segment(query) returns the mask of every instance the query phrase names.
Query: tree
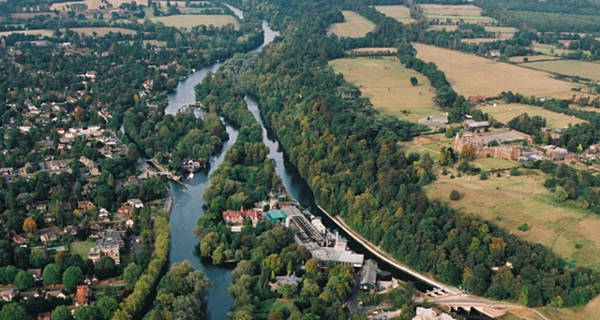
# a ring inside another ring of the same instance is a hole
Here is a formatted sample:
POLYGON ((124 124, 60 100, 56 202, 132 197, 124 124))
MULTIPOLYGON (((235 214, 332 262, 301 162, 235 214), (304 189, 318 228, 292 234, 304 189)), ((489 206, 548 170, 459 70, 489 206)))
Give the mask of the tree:
POLYGON ((96 305, 97 308, 100 314, 104 320, 108 320, 111 319, 114 312, 118 307, 118 303, 113 297, 109 296, 103 296, 103 297, 99 299, 96 305))
POLYGON ((26 311, 24 307, 17 303, 11 303, 6 305, 5 305, 0 312, 0 319, 5 320, 23 320, 30 319, 30 318, 26 311))
POLYGON ((460 193, 456 190, 452 190, 450 194, 450 198, 452 201, 456 201, 460 199, 460 193))
POLYGON ((124 270, 123 277, 126 285, 129 290, 131 290, 134 288, 135 284, 139 277, 142 273, 142 268, 132 261, 131 263, 126 266, 124 270))
POLYGON ((288 284, 287 284, 280 286, 277 290, 277 291, 283 298, 287 299, 291 298, 294 294, 295 292, 295 288, 292 286, 288 284))
POLYGON ((59 305, 52 311, 51 316, 51 320, 72 320, 73 318, 70 311, 68 307, 63 305, 59 305))
POLYGON ((56 264, 52 263, 46 266, 43 271, 43 280, 44 284, 48 285, 52 284, 56 284, 60 282, 61 278, 60 270, 60 266, 56 264))
POLYGON ((282 310, 278 309, 273 309, 269 314, 267 320, 282 320, 286 319, 286 317, 282 310))
POLYGON ((413 77, 410 78, 410 81, 411 85, 416 86, 418 85, 418 80, 417 78, 413 76, 413 77))
POLYGON ((37 225, 35 220, 31 217, 28 217, 24 220, 23 225, 23 231, 29 234, 33 233, 37 228, 37 225))
POLYGON ((101 316, 99 310, 94 306, 80 306, 75 309, 74 315, 74 319, 77 320, 100 320, 101 316))
POLYGON ((94 270, 94 271, 99 278, 104 279, 111 277, 114 274, 115 270, 115 264, 113 259, 107 256, 103 256, 95 263, 94 270))
POLYGON ((33 285, 34 281, 33 277, 29 272, 25 271, 20 271, 16 276, 14 282, 16 288, 23 291, 24 290, 30 289, 33 285))
POLYGON ((76 266, 69 266, 64 272, 62 277, 62 281, 65 289, 70 292, 73 292, 78 284, 80 283, 83 277, 82 269, 76 266))
POLYGON ((44 265, 45 263, 45 257, 41 250, 35 249, 34 249, 30 252, 29 261, 30 265, 33 267, 38 268, 44 265))
POLYGON ((565 189, 561 186, 556 186, 555 190, 554 194, 555 192, 556 201, 559 202, 563 202, 567 200, 568 198, 568 194, 565 189))

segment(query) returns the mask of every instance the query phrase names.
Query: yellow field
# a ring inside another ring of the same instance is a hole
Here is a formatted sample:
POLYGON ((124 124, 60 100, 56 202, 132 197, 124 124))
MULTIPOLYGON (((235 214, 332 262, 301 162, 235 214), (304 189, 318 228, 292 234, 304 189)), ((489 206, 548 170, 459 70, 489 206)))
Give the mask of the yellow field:
POLYGON ((8 31, 4 31, 0 32, 0 36, 8 36, 12 34, 18 34, 33 35, 46 36, 50 37, 54 36, 54 32, 53 30, 43 29, 36 29, 32 30, 24 30, 8 31))
POLYGON ((468 96, 476 95, 491 96, 497 96, 503 91, 511 91, 528 96, 567 98, 571 98, 574 93, 570 88, 582 86, 580 85, 554 79, 547 73, 517 66, 512 64, 499 62, 474 55, 418 43, 412 43, 418 52, 417 57, 427 62, 434 62, 443 71, 455 90, 459 93, 468 96))
POLYGON ((430 198, 438 198, 448 202, 450 190, 458 190, 463 197, 458 201, 450 201, 452 206, 465 212, 476 214, 525 240, 542 244, 550 249, 570 263, 600 270, 600 235, 597 231, 600 226, 600 217, 587 210, 579 209, 573 204, 560 204, 555 202, 554 197, 543 185, 547 176, 536 171, 529 172, 521 169, 524 175, 508 177, 505 173, 502 177, 490 174, 487 180, 482 180, 477 176, 465 176, 451 179, 449 175, 438 175, 438 180, 425 188, 430 198), (520 231, 516 228, 526 222, 531 228, 527 231, 520 231))
POLYGON ((497 106, 489 105, 479 107, 482 112, 487 113, 498 121, 506 124, 507 123, 514 118, 526 112, 530 116, 541 116, 547 120, 547 126, 551 128, 567 128, 571 124, 573 125, 586 122, 584 120, 563 114, 550 111, 539 107, 514 103, 512 104, 498 104, 497 106))
MULTIPOLYGON (((136 31, 130 29, 115 27, 79 27, 75 28, 70 28, 70 30, 82 36, 95 36, 94 35, 101 37, 106 35, 110 33, 121 33, 125 35, 131 35, 136 34, 136 31)), ((62 31, 64 32, 64 28, 62 31)))
POLYGON ((342 12, 344 16, 344 22, 340 23, 335 23, 329 26, 328 31, 329 34, 334 34, 340 37, 359 38, 365 36, 369 32, 375 30, 375 24, 367 19, 352 11, 347 11, 343 10, 342 12))
POLYGON ((427 78, 413 70, 405 68, 396 58, 387 57, 373 58, 363 57, 359 58, 347 58, 332 60, 329 64, 334 68, 335 72, 343 74, 344 78, 359 87, 363 95, 370 99, 376 109, 406 120, 415 121, 428 115, 441 113, 433 101, 435 93, 427 78), (415 77, 420 81, 417 86, 410 85, 410 77, 415 77))
MULTIPOLYGON (((546 55, 535 55, 533 56, 526 56, 528 60, 528 62, 540 61, 549 60, 555 60, 559 58, 557 57, 546 55)), ((522 60, 526 57, 524 56, 514 56, 509 58, 509 61, 517 63, 521 63, 525 62, 522 60)))
MULTIPOLYGON (((72 5, 75 4, 75 5, 84 4, 87 6, 87 10, 97 10, 102 7, 106 7, 105 1, 111 4, 113 8, 119 8, 121 4, 128 3, 132 2, 129 0, 104 0, 106 1, 98 0, 84 0, 82 1, 73 1, 69 2, 53 3, 50 7, 51 11, 55 10, 62 11, 71 11, 72 5)), ((135 0, 138 5, 148 6, 148 0, 135 0)))
POLYGON ((374 6, 375 9, 384 14, 390 17, 395 19, 401 23, 408 24, 416 22, 416 20, 410 17, 410 9, 403 5, 384 5, 382 6, 374 6))
POLYGON ((239 28, 239 23, 233 16, 229 15, 173 15, 169 16, 154 17, 150 18, 153 22, 157 22, 162 23, 167 26, 190 29, 196 26, 207 25, 205 26, 213 25, 217 27, 222 27, 228 24, 234 25, 236 29, 239 28))
POLYGON ((553 61, 542 61, 523 64, 525 66, 536 69, 570 76, 575 76, 592 80, 600 81, 600 63, 596 63, 577 60, 557 60, 553 61))
POLYGON ((471 5, 450 5, 428 4, 422 4, 421 7, 422 7, 426 18, 429 20, 437 19, 445 23, 449 18, 453 22, 457 22, 462 21, 468 23, 475 23, 488 24, 496 21, 495 19, 481 15, 481 8, 471 5))

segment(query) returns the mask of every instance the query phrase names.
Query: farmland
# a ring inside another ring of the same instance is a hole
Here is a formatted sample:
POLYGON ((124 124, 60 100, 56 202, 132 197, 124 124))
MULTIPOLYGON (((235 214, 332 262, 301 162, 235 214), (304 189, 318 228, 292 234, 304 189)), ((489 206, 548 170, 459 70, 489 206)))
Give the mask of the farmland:
POLYGON ((405 120, 415 121, 428 115, 441 113, 433 101, 435 93, 428 80, 417 72, 406 68, 395 58, 344 58, 334 60, 329 63, 337 73, 343 74, 344 78, 359 87, 364 96, 370 99, 376 109, 405 120), (410 82, 410 77, 416 77, 420 83, 414 87, 410 82))
POLYGON ((346 11, 342 11, 344 18, 344 22, 340 23, 335 23, 329 26, 328 33, 336 35, 340 37, 359 38, 365 36, 369 32, 375 29, 375 24, 358 14, 352 11, 346 11))
POLYGON ((484 106, 479 108, 482 112, 487 113, 495 119, 505 124, 519 115, 526 113, 530 116, 541 116, 547 120, 547 126, 551 128, 567 128, 569 124, 573 125, 585 122, 584 120, 563 114, 551 111, 538 107, 527 105, 514 103, 512 104, 500 104, 496 106, 490 105, 484 106))
POLYGON ((524 64, 523 65, 531 68, 569 76, 576 76, 582 78, 598 81, 600 81, 600 63, 589 62, 578 60, 557 60, 553 61, 546 61, 532 62, 524 64))
POLYGON ((534 55, 532 56, 514 56, 509 58, 510 63, 511 62, 518 63, 522 63, 524 62, 524 58, 528 58, 528 62, 540 61, 549 60, 554 60, 558 59, 557 57, 546 55, 534 55))
POLYGON ((395 19, 400 22, 406 24, 413 23, 417 21, 410 17, 410 9, 403 5, 386 5, 384 6, 375 6, 375 9, 384 14, 395 19))
POLYGON ((461 200, 451 202, 451 206, 469 213, 476 214, 487 220, 493 222, 506 230, 528 241, 539 243, 550 248, 568 262, 600 270, 600 258, 598 254, 600 247, 600 234, 594 231, 600 229, 600 217, 586 210, 580 209, 573 204, 560 204, 555 202, 554 197, 543 185, 546 176, 536 172, 525 172, 522 176, 514 177, 489 175, 488 180, 482 180, 477 176, 467 176, 452 178, 448 175, 439 175, 437 179, 432 185, 425 187, 429 196, 447 201, 451 190, 458 190, 462 196, 461 200), (521 231, 517 228, 526 223, 529 231, 521 231))
POLYGON ((164 25, 169 26, 180 28, 185 28, 190 29, 194 27, 203 25, 207 26, 212 25, 217 27, 221 27, 230 24, 234 25, 237 29, 239 27, 239 23, 233 16, 227 15, 173 15, 169 16, 154 17, 150 18, 153 22, 163 23, 164 25))
POLYGON ((136 34, 136 31, 130 29, 115 27, 78 27, 68 29, 82 36, 104 36, 110 33, 120 33, 128 35, 136 34))
MULTIPOLYGON (((113 8, 118 8, 121 4, 128 3, 132 2, 128 0, 109 0, 105 1, 99 0, 86 0, 82 1, 77 1, 65 2, 53 3, 50 7, 51 12, 55 10, 62 11, 68 11, 76 9, 81 11, 88 10, 97 10, 101 8, 107 6, 102 2, 107 2, 111 4, 113 8)), ((148 6, 148 0, 139 0, 135 2, 139 5, 148 6)))
POLYGON ((481 15, 481 8, 471 5, 450 5, 428 4, 423 4, 422 7, 426 18, 429 20, 438 20, 445 23, 448 19, 454 23, 459 22, 483 24, 489 24, 496 21, 492 18, 481 15))
POLYGON ((417 57, 427 62, 434 62, 446 75, 453 87, 457 92, 466 96, 476 95, 497 96, 503 91, 509 90, 528 96, 548 96, 560 98, 569 98, 575 93, 570 89, 579 85, 555 79, 548 73, 521 67, 511 64, 499 62, 469 54, 428 45, 413 43, 417 51, 417 57))

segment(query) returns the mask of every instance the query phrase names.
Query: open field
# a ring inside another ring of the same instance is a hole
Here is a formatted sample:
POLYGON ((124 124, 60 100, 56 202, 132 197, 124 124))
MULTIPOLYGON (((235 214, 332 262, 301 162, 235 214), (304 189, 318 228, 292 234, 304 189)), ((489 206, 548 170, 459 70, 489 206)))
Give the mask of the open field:
POLYGON ((383 5, 381 6, 374 6, 375 9, 384 14, 395 19, 400 22, 406 24, 413 23, 417 21, 410 17, 410 9, 403 5, 383 5))
POLYGON ((573 76, 598 81, 600 81, 600 63, 596 63, 577 60, 556 60, 554 61, 546 61, 534 62, 523 64, 525 66, 536 69, 564 75, 573 76))
POLYGON ((40 16, 55 16, 57 15, 53 12, 20 12, 18 13, 13 13, 12 12, 11 17, 17 19, 29 19, 34 18, 40 16))
POLYGON ((74 28, 70 28, 70 30, 82 36, 94 36, 94 33, 100 37, 104 36, 110 33, 121 33, 125 35, 131 35, 136 34, 136 31, 130 29, 115 27, 78 27, 74 28))
POLYGON ((533 45, 533 49, 545 55, 556 56, 560 56, 568 54, 575 52, 575 51, 567 49, 560 49, 553 45, 547 44, 539 44, 539 43, 533 45))
POLYGON ((494 32, 503 36, 499 37, 501 38, 505 36, 509 36, 507 37, 510 38, 519 30, 517 28, 511 27, 491 26, 487 26, 486 25, 485 30, 490 32, 494 32))
POLYGON ((492 38, 468 38, 466 39, 462 39, 461 41, 465 43, 481 43, 497 41, 501 40, 502 39, 492 38))
POLYGON ((392 53, 396 54, 397 52, 397 48, 391 47, 361 47, 363 48, 358 48, 352 49, 347 52, 351 53, 392 53))
POLYGON ((343 10, 342 12, 344 16, 344 22, 340 23, 335 23, 329 26, 328 33, 332 33, 340 37, 359 38, 365 36, 369 32, 375 30, 375 24, 367 19, 356 13, 352 11, 343 10))
POLYGON ((486 157, 487 158, 482 158, 474 160, 473 163, 474 165, 487 172, 495 170, 501 170, 508 169, 518 166, 514 162, 504 159, 500 158, 486 157))
POLYGON ((452 179, 448 176, 439 175, 437 180, 431 185, 425 188, 429 196, 447 201, 451 190, 458 190, 462 196, 461 200, 450 202, 452 206, 465 212, 475 214, 495 224, 525 240, 542 244, 547 247, 570 263, 600 270, 600 233, 596 232, 600 226, 600 217, 587 210, 583 210, 570 203, 560 204, 555 202, 554 197, 543 185, 547 176, 537 171, 526 171, 522 169, 524 175, 508 177, 505 173, 501 178, 491 174, 487 180, 480 180, 479 176, 465 176, 452 179), (520 231, 516 228, 525 223, 531 228, 527 231, 520 231))
MULTIPOLYGON (((70 11, 77 7, 81 8, 83 4, 87 10, 97 10, 105 6, 102 0, 84 0, 82 1, 73 1, 67 2, 53 3, 50 7, 51 11, 55 10, 62 11, 70 11)), ((132 2, 129 0, 107 0, 105 1, 111 4, 113 8, 118 8, 122 4, 132 2)), ((139 5, 148 6, 148 0, 138 0, 135 2, 139 5)))
POLYGON ((153 22, 159 22, 165 25, 180 28, 186 28, 190 29, 196 26, 207 25, 205 26, 213 25, 217 27, 221 27, 229 24, 233 24, 237 28, 239 28, 239 23, 233 16, 229 15, 173 15, 169 16, 154 17, 150 18, 153 22))
POLYGON ((329 64, 334 68, 335 72, 343 74, 345 79, 359 87, 363 95, 370 99, 376 109, 405 120, 415 121, 428 115, 441 113, 433 100, 435 93, 434 89, 430 86, 428 79, 412 69, 405 68, 396 58, 387 57, 381 58, 362 58, 347 58, 332 60, 329 64), (410 77, 416 77, 420 83, 414 87, 410 82, 410 77))
POLYGON ((427 62, 434 62, 443 71, 455 90, 459 93, 468 97, 473 95, 496 96, 503 91, 511 91, 528 96, 571 98, 574 93, 570 88, 582 86, 580 85, 555 79, 548 73, 530 69, 507 63, 500 62, 453 50, 417 43, 412 44, 417 50, 417 57, 427 62))
POLYGON ((95 242, 83 241, 77 241, 71 243, 71 252, 80 256, 85 260, 87 260, 89 249, 95 246, 95 242))
POLYGON ((506 124, 507 123, 514 118, 526 112, 530 116, 541 116, 547 120, 547 126, 551 128, 567 128, 569 124, 573 125, 586 122, 584 120, 567 115, 547 110, 540 107, 533 106, 515 103, 510 104, 498 104, 497 106, 489 105, 478 107, 481 111, 488 114, 498 121, 506 124))
POLYGON ((495 22, 495 19, 491 18, 492 17, 481 16, 481 8, 471 5, 450 5, 428 4, 422 4, 421 7, 422 7, 426 18, 429 20, 437 19, 444 22, 449 19, 453 22, 457 22, 462 21, 466 23, 479 23, 483 24, 495 22))
POLYGON ((54 36, 54 32, 53 30, 45 29, 36 29, 32 30, 22 30, 8 31, 4 31, 0 32, 0 36, 8 36, 12 34, 16 34, 35 35, 46 36, 50 37, 54 36))
POLYGON ((554 60, 558 59, 558 57, 546 55, 536 55, 532 56, 515 56, 509 58, 509 61, 516 63, 524 63, 523 58, 527 57, 529 63, 530 62, 541 61, 550 60, 554 60))
POLYGON ((400 142, 400 145, 404 147, 405 154, 414 153, 422 154, 429 153, 432 159, 436 161, 439 159, 440 151, 442 147, 449 147, 453 145, 454 139, 452 138, 446 138, 444 134, 433 134, 429 135, 425 135, 416 137, 413 141, 400 142))

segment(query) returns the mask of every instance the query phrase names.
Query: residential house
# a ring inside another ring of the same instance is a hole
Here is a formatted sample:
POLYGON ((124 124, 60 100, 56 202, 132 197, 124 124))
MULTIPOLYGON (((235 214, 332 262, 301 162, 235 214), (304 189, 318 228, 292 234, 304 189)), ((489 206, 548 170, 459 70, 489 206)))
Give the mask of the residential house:
POLYGON ((127 205, 129 204, 123 204, 118 210, 118 214, 124 216, 130 216, 134 209, 133 206, 127 205))
POLYGON ((45 228, 37 230, 37 234, 38 236, 43 243, 47 243, 57 241, 59 238, 60 234, 60 230, 57 226, 54 226, 45 228))
POLYGON ((81 211, 87 211, 93 208, 94 206, 94 204, 92 202, 88 201, 79 201, 77 204, 77 209, 81 211))
POLYGON ((13 300, 18 294, 19 293, 18 290, 11 286, 5 289, 0 290, 0 301, 8 302, 13 300))
POLYGON ((132 199, 127 200, 126 204, 132 206, 134 208, 143 208, 144 206, 143 202, 139 199, 136 198, 132 199))
POLYGON ((76 289, 75 300, 75 305, 78 306, 84 306, 88 305, 89 301, 89 286, 87 285, 78 285, 76 289))

